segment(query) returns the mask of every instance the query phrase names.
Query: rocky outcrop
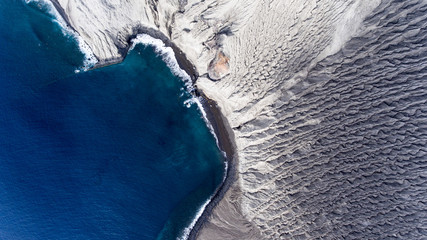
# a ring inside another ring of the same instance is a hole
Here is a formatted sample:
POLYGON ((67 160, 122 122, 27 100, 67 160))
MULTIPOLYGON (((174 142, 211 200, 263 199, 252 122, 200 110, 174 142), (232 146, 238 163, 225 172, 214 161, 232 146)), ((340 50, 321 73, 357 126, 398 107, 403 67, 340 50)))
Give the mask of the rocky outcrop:
POLYGON ((213 80, 217 80, 221 79, 226 76, 229 72, 230 70, 229 61, 229 57, 226 56, 222 51, 218 51, 214 59, 209 63, 208 70, 208 74, 209 78, 213 80))
POLYGON ((426 237, 427 185, 426 181, 427 143, 427 87, 425 83, 427 72, 427 2, 420 0, 365 1, 361 0, 346 1, 332 0, 327 1, 239 0, 172 1, 168 0, 91 0, 58 0, 70 24, 83 38, 101 61, 122 59, 129 45, 129 39, 136 34, 151 29, 160 33, 182 50, 200 74, 195 85, 218 104, 234 133, 238 158, 237 179, 197 235, 201 239, 269 239, 395 239, 421 239, 426 237))

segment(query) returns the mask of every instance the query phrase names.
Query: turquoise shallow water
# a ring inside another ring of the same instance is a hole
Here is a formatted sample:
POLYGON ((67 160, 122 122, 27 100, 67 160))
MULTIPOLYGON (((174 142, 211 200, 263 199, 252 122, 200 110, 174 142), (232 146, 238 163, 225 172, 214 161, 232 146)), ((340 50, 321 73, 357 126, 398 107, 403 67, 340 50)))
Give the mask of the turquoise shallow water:
POLYGON ((14 0, 0 3, 0 221, 0 239, 176 239, 192 220, 199 208, 215 190, 223 178, 223 158, 195 103, 188 109, 183 102, 191 97, 183 89, 185 84, 172 74, 160 57, 149 47, 138 45, 130 53, 123 63, 87 72, 74 73, 82 64, 84 57, 73 38, 63 34, 61 29, 46 12, 35 4, 26 5, 23 1, 14 0))

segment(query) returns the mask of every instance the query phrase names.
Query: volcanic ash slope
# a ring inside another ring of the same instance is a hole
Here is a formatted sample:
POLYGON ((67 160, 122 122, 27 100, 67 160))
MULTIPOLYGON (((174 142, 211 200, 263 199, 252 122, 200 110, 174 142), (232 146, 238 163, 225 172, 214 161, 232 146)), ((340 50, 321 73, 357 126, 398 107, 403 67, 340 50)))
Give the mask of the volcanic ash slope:
POLYGON ((185 0, 90 0, 58 0, 73 28, 77 30, 101 61, 117 60, 123 57, 130 36, 154 28, 178 46, 195 66, 200 75, 196 85, 209 97, 216 101, 227 119, 235 137, 238 159, 238 177, 198 234, 199 239, 312 239, 316 238, 337 239, 422 239, 427 237, 427 68, 427 1, 404 0, 302 1, 282 0, 258 1, 236 0, 199 1, 185 0))

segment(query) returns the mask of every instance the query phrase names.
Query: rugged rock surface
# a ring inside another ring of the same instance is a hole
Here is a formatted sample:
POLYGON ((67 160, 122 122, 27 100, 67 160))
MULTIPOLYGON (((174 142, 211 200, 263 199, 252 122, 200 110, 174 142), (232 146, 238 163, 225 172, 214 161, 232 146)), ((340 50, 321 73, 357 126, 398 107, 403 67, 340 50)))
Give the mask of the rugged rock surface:
POLYGON ((209 78, 213 80, 217 80, 221 79, 226 76, 229 72, 230 70, 229 61, 229 57, 225 55, 222 51, 218 51, 215 57, 210 63, 208 67, 208 74, 209 78))
POLYGON ((427 239, 427 233, 427 46, 427 1, 419 0, 348 1, 238 0, 173 1, 169 0, 90 0, 57 0, 64 10, 70 24, 85 40, 101 61, 117 60, 123 57, 132 35, 150 29, 161 32, 180 48, 201 74, 196 86, 220 105, 234 133, 238 157, 238 178, 198 234, 199 239, 290 239, 427 239), (218 57, 219 50, 228 53, 223 57, 218 57))

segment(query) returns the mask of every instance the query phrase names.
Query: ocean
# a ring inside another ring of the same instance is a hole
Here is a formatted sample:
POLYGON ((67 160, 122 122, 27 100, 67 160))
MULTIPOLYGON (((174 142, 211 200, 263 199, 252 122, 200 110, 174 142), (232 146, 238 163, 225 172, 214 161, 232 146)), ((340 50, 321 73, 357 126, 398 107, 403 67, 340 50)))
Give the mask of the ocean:
POLYGON ((83 71, 88 55, 82 52, 75 37, 59 25, 50 12, 48 5, 38 2, 26 3, 22 0, 12 0, 0 2, 0 240, 17 239, 174 239, 182 237, 197 214, 223 180, 224 174, 224 158, 217 145, 215 138, 207 126, 199 109, 186 89, 185 81, 173 74, 161 54, 152 46, 136 44, 122 63, 89 71, 83 71))

